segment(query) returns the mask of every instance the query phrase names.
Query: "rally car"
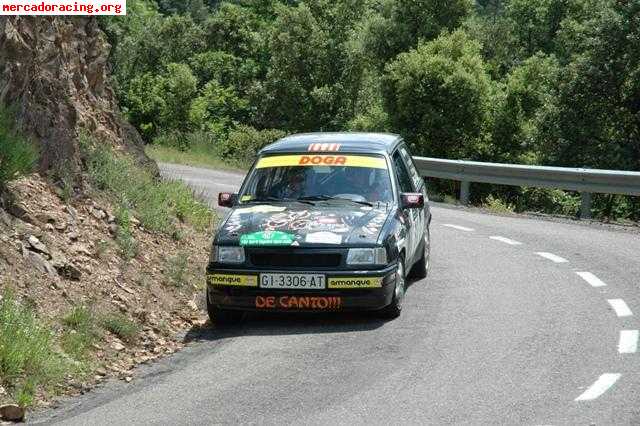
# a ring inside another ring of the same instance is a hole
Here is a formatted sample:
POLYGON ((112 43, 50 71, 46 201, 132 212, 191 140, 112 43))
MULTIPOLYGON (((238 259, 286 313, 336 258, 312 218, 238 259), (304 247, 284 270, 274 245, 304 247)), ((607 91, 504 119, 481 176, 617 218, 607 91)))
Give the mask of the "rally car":
POLYGON ((419 174, 406 145, 399 136, 387 134, 357 133, 315 133, 289 136, 262 149, 237 194, 219 193, 218 204, 231 209, 217 229, 207 269, 207 303, 209 315, 215 324, 239 321, 243 311, 343 311, 362 310, 377 311, 385 317, 394 318, 400 315, 408 277, 425 278, 429 268, 430 242, 429 226, 431 217, 424 181, 419 174))

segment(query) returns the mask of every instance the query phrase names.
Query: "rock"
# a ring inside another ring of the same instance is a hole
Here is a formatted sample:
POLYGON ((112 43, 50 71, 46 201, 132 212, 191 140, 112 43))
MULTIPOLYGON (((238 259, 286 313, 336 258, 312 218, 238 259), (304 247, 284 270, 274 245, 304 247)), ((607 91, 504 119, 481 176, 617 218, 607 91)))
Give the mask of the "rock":
POLYGON ((115 223, 111 223, 108 228, 111 235, 116 235, 118 231, 119 227, 115 223))
POLYGON ((128 383, 130 383, 131 382, 133 378, 130 376, 126 376, 124 380, 128 383))
POLYGON ((117 341, 114 341, 110 346, 112 349, 117 351, 121 351, 125 349, 125 346, 121 343, 117 341))
POLYGON ((89 250, 87 246, 83 245, 78 245, 74 247, 75 254, 76 253, 85 255, 89 257, 93 257, 93 253, 89 250))
POLYGON ((6 391, 0 384, 0 396, 2 396, 6 395, 6 391))
POLYGON ((0 406, 0 419, 7 421, 18 422, 23 421, 25 416, 25 412, 24 408, 14 404, 9 404, 0 406))
POLYGON ((62 222, 57 223, 56 222, 55 229, 61 232, 65 231, 67 227, 68 226, 66 222, 62 221, 62 222))
POLYGON ((35 251, 49 255, 50 255, 50 253, 48 249, 38 238, 33 235, 28 236, 28 241, 30 245, 35 251))
POLYGON ((100 368, 96 369, 96 375, 101 376, 105 376, 107 375, 107 371, 103 368, 100 368))
POLYGON ((107 216, 107 214, 102 210, 98 208, 91 208, 91 210, 90 212, 93 217, 99 220, 102 220, 106 218, 107 216))
POLYGON ((23 257, 29 262, 38 270, 43 273, 45 273, 52 277, 58 277, 58 274, 56 270, 51 264, 51 263, 38 253, 31 251, 27 249, 23 245, 23 257))
POLYGON ((194 300, 189 300, 191 301, 187 302, 188 307, 195 311, 199 310, 199 308, 194 300))
POLYGON ((71 241, 75 241, 78 240, 79 236, 79 234, 75 231, 73 231, 69 233, 68 232, 67 236, 71 241))
POLYGON ((110 223, 110 224, 115 222, 116 220, 115 216, 111 215, 113 214, 108 214, 107 218, 107 222, 110 223))
POLYGON ((82 273, 77 267, 70 263, 66 263, 61 265, 56 265, 55 267, 59 275, 66 279, 74 281, 80 281, 82 273))

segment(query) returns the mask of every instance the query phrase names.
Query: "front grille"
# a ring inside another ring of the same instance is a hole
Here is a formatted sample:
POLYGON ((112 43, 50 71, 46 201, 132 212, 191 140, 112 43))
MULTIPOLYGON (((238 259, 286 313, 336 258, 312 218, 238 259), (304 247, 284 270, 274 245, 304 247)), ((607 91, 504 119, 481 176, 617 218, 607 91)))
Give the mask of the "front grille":
POLYGON ((271 252, 259 252, 251 253, 249 257, 251 262, 254 266, 268 268, 335 268, 341 266, 342 256, 340 253, 302 253, 280 252, 273 251, 271 252))

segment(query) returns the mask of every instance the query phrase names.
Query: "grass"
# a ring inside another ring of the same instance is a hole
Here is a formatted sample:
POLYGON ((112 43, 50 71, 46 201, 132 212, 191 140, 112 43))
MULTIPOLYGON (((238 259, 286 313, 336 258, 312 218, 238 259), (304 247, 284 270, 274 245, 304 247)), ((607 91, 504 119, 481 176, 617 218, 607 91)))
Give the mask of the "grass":
POLYGON ((137 338, 141 328, 134 322, 123 315, 118 313, 113 313, 105 316, 101 319, 101 323, 102 327, 117 336, 122 340, 128 342, 134 342, 137 338))
POLYGON ((492 195, 490 195, 484 200, 483 206, 489 210, 496 213, 513 213, 515 210, 515 206, 492 195))
POLYGON ((173 286, 178 287, 182 287, 186 282, 187 275, 188 269, 188 255, 185 253, 179 253, 175 256, 168 259, 167 266, 167 274, 170 281, 173 286))
POLYGON ((0 104, 0 189, 8 182, 22 175, 30 173, 34 168, 38 158, 38 154, 35 146, 16 130, 15 125, 14 112, 0 104))
POLYGON ((68 314, 62 318, 62 323, 65 327, 61 337, 60 344, 65 353, 69 355, 77 361, 87 361, 91 347, 100 336, 96 328, 95 322, 95 317, 92 311, 84 306, 74 306, 68 314))
POLYGON ((138 253, 138 245, 133 235, 131 228, 131 217, 130 210, 122 204, 115 213, 116 223, 118 224, 118 228, 115 237, 116 242, 120 248, 121 256, 125 259, 133 259, 138 253))
POLYGON ((148 145, 145 150, 146 154, 151 158, 158 162, 180 164, 197 167, 202 167, 221 170, 246 170, 249 166, 237 163, 230 163, 222 160, 214 148, 199 147, 195 147, 186 151, 174 147, 159 145, 148 145))
POLYGON ((18 302, 10 292, 5 291, 0 302, 0 382, 13 396, 17 403, 25 407, 33 404, 36 391, 41 387, 50 387, 62 381, 66 375, 72 372, 73 366, 66 358, 55 349, 54 335, 41 322, 34 313, 33 309, 18 302))
POLYGON ((115 152, 109 147, 97 143, 86 136, 81 136, 81 143, 92 182, 96 189, 105 191, 119 207, 117 217, 119 229, 116 239, 122 250, 123 257, 130 258, 136 256, 137 250, 132 230, 132 214, 136 217, 145 229, 173 236, 179 235, 178 228, 179 222, 186 223, 201 231, 210 229, 214 217, 213 213, 205 204, 198 200, 187 186, 180 182, 159 180, 149 171, 135 163, 133 159, 124 154, 115 152))

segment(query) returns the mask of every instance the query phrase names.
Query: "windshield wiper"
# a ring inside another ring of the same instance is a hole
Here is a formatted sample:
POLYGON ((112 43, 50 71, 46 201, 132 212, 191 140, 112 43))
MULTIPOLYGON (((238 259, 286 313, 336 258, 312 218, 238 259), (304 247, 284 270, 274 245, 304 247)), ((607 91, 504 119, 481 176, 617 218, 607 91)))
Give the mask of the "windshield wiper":
POLYGON ((266 197, 258 198, 247 201, 247 203, 262 202, 298 202, 311 205, 315 204, 310 201, 309 201, 293 198, 281 198, 273 197, 269 196, 271 197, 266 197))
POLYGON ((314 196, 310 196, 300 197, 299 200, 316 201, 326 201, 333 200, 348 201, 362 205, 367 205, 365 206, 373 207, 373 203, 366 201, 360 201, 349 198, 344 197, 340 197, 325 195, 316 195, 314 196))

